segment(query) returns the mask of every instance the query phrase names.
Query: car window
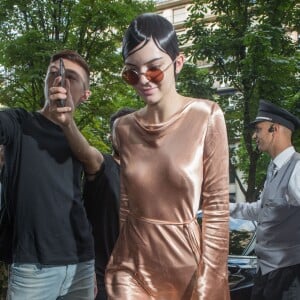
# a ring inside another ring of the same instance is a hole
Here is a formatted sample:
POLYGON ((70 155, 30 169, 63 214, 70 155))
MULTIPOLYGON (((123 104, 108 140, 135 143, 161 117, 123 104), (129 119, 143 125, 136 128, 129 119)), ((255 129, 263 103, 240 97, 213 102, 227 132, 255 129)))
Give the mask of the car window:
MULTIPOLYGON (((254 255, 255 236, 256 232, 256 223, 252 221, 237 219, 230 217, 229 228, 230 233, 230 237, 229 254, 232 255, 254 255)), ((198 211, 197 218, 198 222, 201 227, 202 221, 202 211, 198 211)))
MULTIPOLYGON (((254 238, 255 238, 256 228, 256 223, 252 221, 237 219, 231 218, 230 216, 230 223, 229 227, 230 233, 230 241, 229 254, 234 255, 240 255, 245 254, 245 251, 252 243, 254 238)), ((252 247, 252 251, 250 251, 246 254, 249 255, 254 255, 254 247, 252 247)))

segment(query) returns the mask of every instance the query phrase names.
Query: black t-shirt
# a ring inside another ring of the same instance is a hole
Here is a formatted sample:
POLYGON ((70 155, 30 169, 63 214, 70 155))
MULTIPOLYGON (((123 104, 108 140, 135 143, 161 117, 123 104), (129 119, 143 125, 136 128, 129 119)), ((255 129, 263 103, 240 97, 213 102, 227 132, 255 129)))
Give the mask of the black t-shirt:
POLYGON ((86 216, 81 193, 81 177, 82 171, 80 162, 73 156, 66 139, 60 127, 51 122, 39 113, 28 113, 23 110, 11 110, 8 114, 0 111, 0 130, 2 141, 6 148, 6 167, 8 180, 4 181, 9 185, 14 181, 14 187, 5 189, 11 204, 11 212, 13 212, 14 220, 13 261, 20 263, 39 263, 49 265, 60 265, 71 264, 89 260, 94 258, 93 239, 90 225, 86 216))
POLYGON ((104 161, 94 180, 90 181, 86 180, 84 187, 84 191, 83 196, 88 217, 92 225, 95 245, 95 265, 98 282, 100 285, 104 283, 104 279, 105 269, 119 233, 119 205, 120 183, 120 169, 119 164, 115 161, 111 155, 104 154, 104 161))

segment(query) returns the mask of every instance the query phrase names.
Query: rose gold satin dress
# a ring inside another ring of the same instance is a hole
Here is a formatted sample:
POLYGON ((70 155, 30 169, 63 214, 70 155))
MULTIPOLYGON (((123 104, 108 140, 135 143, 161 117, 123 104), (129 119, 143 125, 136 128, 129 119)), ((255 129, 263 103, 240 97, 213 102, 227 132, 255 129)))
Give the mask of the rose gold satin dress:
POLYGON ((188 300, 192 299, 211 300, 225 300, 229 298, 227 267, 228 243, 228 223, 229 217, 228 202, 228 149, 226 128, 222 111, 216 103, 206 100, 189 99, 184 108, 165 123, 152 125, 143 124, 137 117, 136 113, 120 118, 116 125, 115 141, 120 151, 121 157, 121 231, 106 271, 106 283, 109 299, 126 300, 188 300), (200 206, 203 211, 202 230, 198 224, 195 217, 200 206))

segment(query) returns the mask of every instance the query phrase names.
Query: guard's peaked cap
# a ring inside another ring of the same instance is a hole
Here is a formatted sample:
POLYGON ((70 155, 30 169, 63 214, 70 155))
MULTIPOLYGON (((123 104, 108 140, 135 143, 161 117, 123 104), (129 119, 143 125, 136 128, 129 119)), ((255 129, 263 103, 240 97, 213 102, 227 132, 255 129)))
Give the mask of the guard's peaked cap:
POLYGON ((296 129, 300 128, 300 119, 295 116, 288 111, 275 105, 272 103, 264 100, 260 100, 258 113, 256 119, 250 123, 250 127, 254 127, 256 123, 267 121, 274 123, 277 123, 288 128, 292 131, 296 130, 296 129))

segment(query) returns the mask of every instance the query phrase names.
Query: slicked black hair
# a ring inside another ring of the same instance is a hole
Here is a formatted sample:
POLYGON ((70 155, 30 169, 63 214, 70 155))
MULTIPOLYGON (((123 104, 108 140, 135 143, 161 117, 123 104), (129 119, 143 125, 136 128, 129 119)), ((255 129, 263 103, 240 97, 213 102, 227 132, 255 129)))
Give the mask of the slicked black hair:
POLYGON ((159 15, 152 13, 146 13, 140 15, 132 21, 125 33, 123 40, 122 53, 124 62, 126 58, 132 54, 145 46, 149 41, 152 38, 155 43, 160 50, 168 54, 173 61, 179 54, 179 46, 177 36, 173 26, 167 19, 159 15), (140 48, 133 50, 137 46, 142 43, 143 43, 140 48))

